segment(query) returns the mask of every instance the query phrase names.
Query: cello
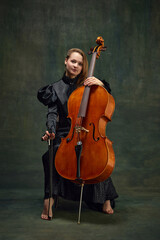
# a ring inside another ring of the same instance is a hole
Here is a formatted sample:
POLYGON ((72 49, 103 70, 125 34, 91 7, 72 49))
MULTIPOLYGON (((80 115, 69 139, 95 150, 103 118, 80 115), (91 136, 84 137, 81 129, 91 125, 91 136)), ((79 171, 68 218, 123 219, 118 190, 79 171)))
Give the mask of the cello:
MULTIPOLYGON (((84 184, 92 184, 104 181, 111 175, 115 164, 115 157, 112 145, 112 141, 109 140, 106 135, 106 125, 111 120, 115 107, 115 102, 113 96, 107 92, 107 90, 103 87, 94 85, 92 86, 82 86, 76 89, 70 96, 68 100, 68 116, 71 120, 71 127, 67 136, 61 139, 61 143, 56 153, 55 160, 55 166, 58 173, 63 177, 82 186, 81 190, 80 205, 81 206, 83 188, 84 184)), ((91 50, 92 57, 88 73, 88 77, 93 76, 96 61, 99 57, 101 52, 107 50, 104 46, 104 41, 102 37, 98 37, 96 41, 97 46, 92 49, 91 50)))

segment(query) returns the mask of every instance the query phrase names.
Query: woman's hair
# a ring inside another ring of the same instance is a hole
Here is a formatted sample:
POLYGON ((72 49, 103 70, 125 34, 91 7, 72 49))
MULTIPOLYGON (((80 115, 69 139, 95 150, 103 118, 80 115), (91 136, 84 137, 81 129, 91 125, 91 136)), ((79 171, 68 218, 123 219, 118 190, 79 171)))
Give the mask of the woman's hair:
POLYGON ((82 70, 79 76, 77 83, 77 85, 82 85, 84 81, 87 77, 88 71, 88 61, 86 56, 84 52, 80 49, 76 48, 73 48, 68 50, 66 58, 68 59, 73 52, 77 52, 78 53, 83 57, 83 61, 82 70))

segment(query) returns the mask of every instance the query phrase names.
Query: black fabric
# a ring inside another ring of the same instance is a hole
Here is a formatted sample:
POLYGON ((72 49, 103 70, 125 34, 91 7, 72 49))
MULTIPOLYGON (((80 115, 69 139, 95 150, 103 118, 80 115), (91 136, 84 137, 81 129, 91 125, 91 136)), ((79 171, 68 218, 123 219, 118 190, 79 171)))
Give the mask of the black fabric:
MULTIPOLYGON (((60 144, 62 137, 66 137, 69 131, 70 127, 70 119, 67 118, 68 113, 67 108, 67 102, 70 95, 77 87, 77 78, 73 79, 70 79, 64 75, 62 79, 55 83, 51 85, 46 86, 40 89, 37 96, 40 102, 41 102, 46 106, 48 106, 47 122, 46 123, 48 130, 56 133, 56 137, 54 140, 54 155, 53 162, 55 157, 56 152, 60 144)), ((117 193, 112 182, 111 178, 109 178, 103 182, 95 184, 89 184, 84 186, 83 197, 83 201, 85 201, 90 208, 100 210, 102 209, 102 205, 106 200, 110 200, 114 208, 114 199, 118 197, 117 193)), ((80 193, 80 186, 68 180, 61 177, 57 172, 53 163, 53 184, 52 182, 53 190, 53 197, 57 196, 57 195, 69 200, 79 201, 80 193)), ((45 182, 44 187, 44 191, 45 193, 44 198, 49 198, 49 155, 48 150, 42 157, 44 169, 44 178, 45 182)), ((110 93, 111 91, 108 83, 103 84, 110 93)))
POLYGON ((70 79, 64 75, 63 78, 57 82, 39 89, 37 96, 38 100, 44 104, 46 106, 48 106, 48 110, 47 119, 46 125, 48 130, 55 133, 56 133, 57 128, 60 134, 64 132, 69 131, 70 127, 70 119, 67 118, 68 113, 67 106, 67 102, 70 95, 77 87, 77 82, 78 78, 70 79))

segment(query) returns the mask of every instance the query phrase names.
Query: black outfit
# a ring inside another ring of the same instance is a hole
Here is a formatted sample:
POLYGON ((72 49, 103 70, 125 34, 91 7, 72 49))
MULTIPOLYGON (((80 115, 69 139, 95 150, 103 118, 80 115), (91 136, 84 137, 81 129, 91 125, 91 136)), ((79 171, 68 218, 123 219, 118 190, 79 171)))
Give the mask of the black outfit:
MULTIPOLYGON (((67 118, 68 113, 67 106, 67 102, 70 95, 77 87, 77 82, 78 78, 72 79, 68 78, 64 74, 61 80, 50 85, 48 85, 40 89, 37 96, 40 102, 41 102, 46 106, 48 106, 47 122, 46 123, 47 127, 50 132, 55 132, 56 136, 54 140, 54 157, 59 146, 61 142, 61 137, 66 137, 70 129, 70 125, 71 123, 69 118, 67 118)), ((114 207, 114 199, 118 197, 110 176, 108 179, 102 182, 95 184, 88 184, 84 185, 83 200, 92 208, 99 210, 101 210, 103 203, 107 200, 111 200, 111 206, 114 207)), ((53 198, 56 196, 60 196, 66 199, 77 201, 79 201, 80 195, 80 186, 68 180, 61 177, 57 172, 53 163, 53 198)), ((44 168, 45 184, 45 194, 44 199, 49 198, 49 155, 48 150, 42 158, 44 168)), ((105 87, 109 93, 111 92, 109 84, 103 81, 105 87)))

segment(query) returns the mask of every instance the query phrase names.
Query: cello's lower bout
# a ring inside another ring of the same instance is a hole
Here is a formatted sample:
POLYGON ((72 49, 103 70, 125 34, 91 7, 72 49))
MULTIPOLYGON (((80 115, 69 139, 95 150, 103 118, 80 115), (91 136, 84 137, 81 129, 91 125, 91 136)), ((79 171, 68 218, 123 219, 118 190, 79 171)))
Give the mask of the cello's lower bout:
POLYGON ((94 179, 85 181, 86 184, 93 184, 104 181, 105 180, 110 176, 114 168, 115 164, 115 156, 114 151, 112 146, 112 142, 107 138, 105 140, 107 149, 108 151, 108 160, 105 168, 104 169, 104 170, 100 175, 95 178, 94 179))

